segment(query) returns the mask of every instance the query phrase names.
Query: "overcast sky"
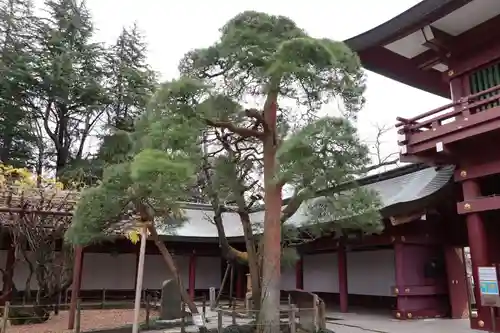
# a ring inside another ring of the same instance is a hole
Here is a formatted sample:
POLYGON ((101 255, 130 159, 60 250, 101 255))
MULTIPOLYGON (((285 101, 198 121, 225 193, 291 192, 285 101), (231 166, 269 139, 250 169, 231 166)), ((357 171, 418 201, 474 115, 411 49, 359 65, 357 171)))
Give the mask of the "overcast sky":
MULTIPOLYGON (((170 1, 166 0, 87 0, 88 6, 92 13, 96 24, 98 40, 113 43, 123 27, 136 22, 145 35, 149 48, 149 61, 153 68, 161 73, 163 79, 170 79, 177 76, 177 63, 185 52, 191 49, 210 45, 219 37, 218 30, 228 19, 245 10, 253 10, 288 16, 314 37, 323 37, 339 40, 343 40, 373 28, 416 4, 421 0, 304 0, 293 1, 259 0, 244 1, 216 0, 207 1, 197 0, 170 1)), ((374 123, 393 126, 396 116, 410 117, 447 103, 444 99, 401 84, 373 73, 368 72, 367 105, 360 115, 358 125, 362 138, 371 139, 375 134, 374 123)), ((386 135, 384 149, 386 154, 397 150, 395 130, 386 135)))

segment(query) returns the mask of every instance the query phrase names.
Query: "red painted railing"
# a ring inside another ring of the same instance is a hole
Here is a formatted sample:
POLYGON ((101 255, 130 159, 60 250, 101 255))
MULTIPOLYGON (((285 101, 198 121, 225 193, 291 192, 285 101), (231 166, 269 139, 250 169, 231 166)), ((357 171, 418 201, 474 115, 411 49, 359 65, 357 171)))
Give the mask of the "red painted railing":
POLYGON ((495 106, 500 106, 500 85, 488 89, 462 98, 456 101, 436 109, 424 113, 410 119, 398 117, 396 126, 402 133, 413 133, 426 131, 451 122, 459 118, 465 118, 478 112, 483 111, 495 106))

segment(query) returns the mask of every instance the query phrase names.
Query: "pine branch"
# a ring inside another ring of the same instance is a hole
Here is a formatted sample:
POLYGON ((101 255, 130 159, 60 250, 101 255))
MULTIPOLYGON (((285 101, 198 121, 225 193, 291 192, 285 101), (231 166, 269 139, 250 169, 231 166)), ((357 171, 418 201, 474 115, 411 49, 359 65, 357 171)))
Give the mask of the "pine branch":
POLYGON ((234 124, 230 122, 220 121, 213 121, 205 118, 205 122, 210 126, 218 128, 226 129, 245 138, 253 137, 261 139, 264 137, 264 133, 260 131, 241 127, 237 126, 234 124))

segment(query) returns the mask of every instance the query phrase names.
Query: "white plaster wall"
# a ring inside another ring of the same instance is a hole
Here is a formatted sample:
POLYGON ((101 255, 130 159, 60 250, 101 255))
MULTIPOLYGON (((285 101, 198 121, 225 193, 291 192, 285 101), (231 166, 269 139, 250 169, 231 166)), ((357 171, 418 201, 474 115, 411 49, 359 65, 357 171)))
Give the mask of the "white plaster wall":
POLYGON ((202 257, 196 257, 195 285, 195 289, 208 289, 212 287, 219 289, 222 280, 221 277, 221 257, 202 257))
POLYGON ((347 257, 348 290, 349 294, 378 296, 393 296, 391 292, 391 287, 395 285, 395 256, 393 248, 385 250, 348 252, 347 257))
POLYGON ((312 292, 323 292, 338 293, 339 291, 338 284, 337 253, 321 253, 323 254, 305 255, 303 258, 304 290, 312 292))
POLYGON ((135 276, 136 270, 136 254, 132 253, 128 254, 123 254, 113 255, 105 253, 85 253, 83 261, 82 284, 82 290, 98 289, 119 290, 125 290, 134 289, 135 276))
MULTIPOLYGON (((29 276, 29 266, 22 256, 21 256, 15 264, 14 269, 14 275, 13 280, 15 285, 18 290, 26 290, 26 285, 27 279, 29 276)), ((33 274, 31 278, 30 285, 30 290, 37 290, 38 286, 35 274, 33 274)), ((30 262, 34 262, 34 252, 27 252, 26 254, 30 262)), ((7 251, 5 251, 5 260, 2 267, 6 266, 7 251)))
POLYGON ((285 265, 287 266, 282 267, 281 272, 281 282, 280 289, 283 290, 292 290, 296 289, 296 275, 295 266, 285 265))
MULTIPOLYGON (((143 289, 161 289, 162 283, 166 280, 172 277, 172 276, 165 263, 161 255, 146 255, 145 260, 144 272, 143 289)), ((181 280, 187 290, 188 286, 189 280, 189 256, 174 256, 174 260, 176 264, 179 273, 181 277, 181 280)))
MULTIPOLYGON (((379 296, 393 296, 391 292, 391 286, 395 286, 395 258, 393 249, 368 251, 347 252, 347 259, 348 289, 348 294, 379 296)), ((305 255, 303 259, 304 271, 304 290, 314 292, 324 292, 339 293, 338 280, 338 260, 337 253, 322 253, 324 254, 305 255)))
POLYGON ((172 276, 165 263, 161 255, 146 255, 145 260, 144 268, 143 285, 143 289, 161 289, 162 283, 166 280, 171 278, 172 276))

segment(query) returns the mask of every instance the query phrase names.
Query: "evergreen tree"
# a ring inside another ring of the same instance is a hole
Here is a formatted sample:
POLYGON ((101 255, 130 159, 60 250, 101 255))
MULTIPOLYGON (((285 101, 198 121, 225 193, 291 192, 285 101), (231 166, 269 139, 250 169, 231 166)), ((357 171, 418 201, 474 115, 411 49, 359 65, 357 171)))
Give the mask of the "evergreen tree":
POLYGON ((108 122, 110 126, 124 130, 130 129, 133 122, 144 110, 148 101, 151 97, 157 84, 155 74, 146 61, 146 54, 147 50, 144 38, 139 31, 138 27, 134 24, 130 29, 123 29, 115 44, 109 51, 107 55, 107 70, 110 77, 108 90, 107 93, 110 103, 107 110, 108 122))
POLYGON ((108 146, 108 162, 104 169, 102 183, 84 191, 75 211, 73 221, 66 235, 66 239, 74 244, 88 244, 109 236, 109 233, 123 228, 123 220, 132 219, 132 226, 147 227, 152 237, 164 258, 169 269, 176 278, 183 299, 188 305, 191 313, 197 314, 198 310, 187 294, 173 260, 164 243, 160 240, 157 230, 165 231, 173 229, 178 226, 182 216, 177 199, 182 196, 186 185, 193 181, 194 166, 199 157, 199 138, 201 134, 201 126, 192 122, 188 123, 186 118, 192 111, 192 106, 182 104, 182 109, 174 110, 167 103, 173 93, 179 93, 179 83, 173 82, 162 86, 148 106, 147 111, 140 116, 132 132, 117 130, 112 138, 117 144, 108 146), (116 150, 110 151, 111 146, 116 150))
POLYGON ((2 163, 18 167, 29 166, 32 158, 32 151, 34 139, 30 126, 31 116, 26 108, 27 92, 30 85, 31 47, 33 40, 32 36, 34 19, 32 12, 33 6, 30 0, 1 0, 0 5, 0 159, 2 163))
POLYGON ((72 162, 81 160, 84 155, 86 144, 95 127, 105 111, 106 100, 103 85, 105 75, 103 67, 104 51, 102 46, 91 41, 94 31, 90 14, 83 1, 71 0, 55 0, 44 3, 50 19, 40 19, 37 29, 37 47, 33 68, 33 78, 36 82, 32 92, 32 107, 42 123, 45 134, 49 137, 55 151, 55 168, 58 178, 62 177, 64 169, 72 162))
MULTIPOLYGON (((245 196, 246 189, 254 184, 264 202, 265 212, 262 243, 259 249, 263 258, 251 258, 263 266, 249 270, 252 277, 252 290, 255 277, 262 268, 260 326, 268 332, 279 332, 280 266, 283 225, 302 205, 308 213, 311 223, 333 222, 333 229, 339 233, 354 229, 368 233, 379 232, 382 226, 378 211, 379 203, 376 195, 354 186, 348 192, 324 191, 324 196, 310 201, 320 189, 338 188, 347 182, 351 182, 366 171, 369 163, 368 148, 359 140, 355 128, 350 121, 363 106, 364 76, 357 56, 343 43, 311 37, 288 18, 247 11, 228 21, 221 29, 221 38, 210 47, 191 51, 180 61, 181 74, 202 82, 194 84, 192 80, 184 80, 186 87, 204 87, 192 97, 202 104, 191 117, 191 121, 203 121, 218 141, 217 145, 225 150, 213 164, 215 193, 226 193, 245 206, 253 196, 245 196), (335 99, 343 103, 344 117, 321 116, 318 112, 321 106, 335 99), (262 100, 261 107, 247 110, 241 106, 249 96, 262 100), (294 195, 283 210, 282 191, 285 185, 295 189, 294 195), (265 176, 262 182, 248 182, 248 176, 253 174, 265 176), (295 109, 282 107, 293 100, 299 106, 295 109)), ((251 254, 250 246, 247 242, 247 256, 251 254)))
POLYGON ((147 103, 153 94, 157 84, 155 73, 146 62, 146 45, 143 37, 140 33, 138 28, 135 24, 129 29, 123 29, 115 44, 106 51, 104 69, 106 77, 104 86, 106 99, 102 107, 105 111, 101 118, 98 136, 101 141, 97 153, 85 159, 74 161, 70 167, 66 169, 65 175, 72 179, 76 179, 88 185, 94 185, 101 178, 104 165, 113 162, 113 156, 116 151, 114 146, 118 132, 123 131, 129 132, 133 131, 134 121, 145 111, 147 103))

